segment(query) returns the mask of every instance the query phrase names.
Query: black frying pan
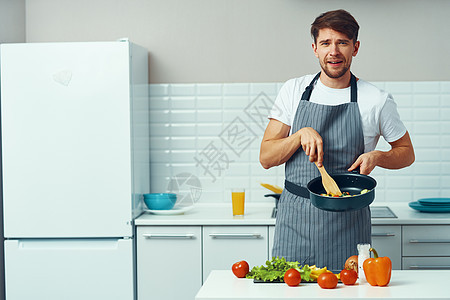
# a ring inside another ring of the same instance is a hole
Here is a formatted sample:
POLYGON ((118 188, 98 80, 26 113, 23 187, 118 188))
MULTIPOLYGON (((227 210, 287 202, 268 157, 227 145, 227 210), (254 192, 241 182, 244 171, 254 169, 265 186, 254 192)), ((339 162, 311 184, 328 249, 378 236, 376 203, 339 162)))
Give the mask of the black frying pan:
POLYGON ((326 194, 325 190, 322 184, 322 178, 319 176, 310 181, 307 186, 312 204, 318 208, 329 211, 350 211, 363 208, 371 204, 375 197, 376 180, 369 176, 356 173, 343 173, 341 174, 332 174, 330 175, 336 182, 342 193, 343 192, 349 192, 352 197, 337 197, 321 196, 321 194, 326 194), (362 194, 360 192, 365 189, 369 190, 369 192, 362 194))
MULTIPOLYGON (((321 176, 314 178, 308 183, 307 187, 312 204, 318 208, 329 211, 349 211, 361 209, 371 204, 375 197, 376 180, 369 176, 356 173, 344 173, 340 174, 332 174, 330 175, 336 182, 342 193, 343 192, 349 192, 353 197, 337 197, 321 196, 321 194, 327 194, 322 184, 322 180, 321 176), (362 195, 360 192, 366 188, 370 191, 362 195)), ((268 194, 264 197, 274 197, 277 203, 281 195, 282 194, 268 194)))

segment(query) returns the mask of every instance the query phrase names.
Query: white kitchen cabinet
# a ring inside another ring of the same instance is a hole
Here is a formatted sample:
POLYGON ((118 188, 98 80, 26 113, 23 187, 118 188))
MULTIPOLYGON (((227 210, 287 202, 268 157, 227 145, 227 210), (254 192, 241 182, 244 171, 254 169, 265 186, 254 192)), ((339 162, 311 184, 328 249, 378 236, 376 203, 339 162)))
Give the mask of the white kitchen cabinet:
POLYGON ((402 260, 404 270, 450 270, 450 257, 403 257, 403 262, 402 260))
POLYGON ((401 235, 401 226, 374 225, 372 227, 372 246, 378 253, 382 257, 386 256, 390 258, 392 262, 392 268, 398 270, 402 269, 402 259, 401 244, 402 240, 401 235))
POLYGON ((450 225, 415 225, 413 226, 403 226, 402 240, 403 256, 403 269, 413 269, 417 270, 434 269, 450 269, 450 225))
POLYGON ((174 299, 194 299, 195 295, 202 285, 202 261, 201 226, 137 226, 137 278, 138 300, 148 300, 153 299, 157 300, 174 299))
POLYGON ((264 264, 268 257, 268 226, 203 226, 203 277, 205 281, 211 270, 230 270, 233 263, 241 260, 245 260, 249 263, 250 267, 264 264))
POLYGON ((403 256, 450 256, 450 225, 422 225, 420 226, 403 226, 403 256))

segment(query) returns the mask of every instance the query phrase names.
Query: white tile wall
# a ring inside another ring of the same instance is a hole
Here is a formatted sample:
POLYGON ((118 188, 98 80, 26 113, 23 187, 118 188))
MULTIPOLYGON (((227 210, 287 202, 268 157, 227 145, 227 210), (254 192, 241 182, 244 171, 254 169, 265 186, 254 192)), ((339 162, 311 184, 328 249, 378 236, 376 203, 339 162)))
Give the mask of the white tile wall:
MULTIPOLYGON (((269 191, 259 186, 260 181, 282 186, 284 179, 284 165, 267 170, 263 169, 259 163, 259 146, 267 121, 266 116, 282 83, 237 83, 235 84, 149 84, 150 99, 151 153, 151 187, 153 192, 163 192, 167 190, 169 181, 182 173, 191 173, 199 178, 202 188, 201 202, 224 202, 230 199, 229 191, 231 187, 241 186, 246 188, 246 200, 253 202, 274 201, 264 197, 269 191)), ((398 105, 398 110, 411 135, 416 154, 416 162, 410 167, 400 170, 388 170, 377 168, 371 174, 377 181, 376 202, 397 201, 409 202, 419 198, 436 196, 450 197, 450 82, 374 82, 375 85, 392 93, 398 105)), ((381 139, 377 148, 381 150, 389 149, 389 145, 381 139)))

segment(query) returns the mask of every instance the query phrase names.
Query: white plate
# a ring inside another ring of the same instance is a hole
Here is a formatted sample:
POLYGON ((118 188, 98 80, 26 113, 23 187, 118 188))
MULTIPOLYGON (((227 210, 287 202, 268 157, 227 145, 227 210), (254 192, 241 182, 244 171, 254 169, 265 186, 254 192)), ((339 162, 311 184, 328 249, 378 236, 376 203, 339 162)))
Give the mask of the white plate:
POLYGON ((187 207, 178 207, 180 208, 174 207, 173 209, 169 210, 146 210, 146 212, 159 215, 173 215, 182 214, 194 208, 194 206, 189 206, 187 207))

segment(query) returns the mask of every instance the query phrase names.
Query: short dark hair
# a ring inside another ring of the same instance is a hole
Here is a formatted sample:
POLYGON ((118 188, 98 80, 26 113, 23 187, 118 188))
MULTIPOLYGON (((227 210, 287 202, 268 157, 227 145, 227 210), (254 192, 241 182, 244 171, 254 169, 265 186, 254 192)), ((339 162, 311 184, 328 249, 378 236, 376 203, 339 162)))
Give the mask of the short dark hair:
POLYGON ((331 11, 320 14, 311 25, 311 34, 314 40, 314 43, 316 43, 319 32, 320 29, 329 28, 344 34, 355 43, 356 43, 358 36, 359 26, 357 22, 353 16, 348 12, 342 9, 331 11))

